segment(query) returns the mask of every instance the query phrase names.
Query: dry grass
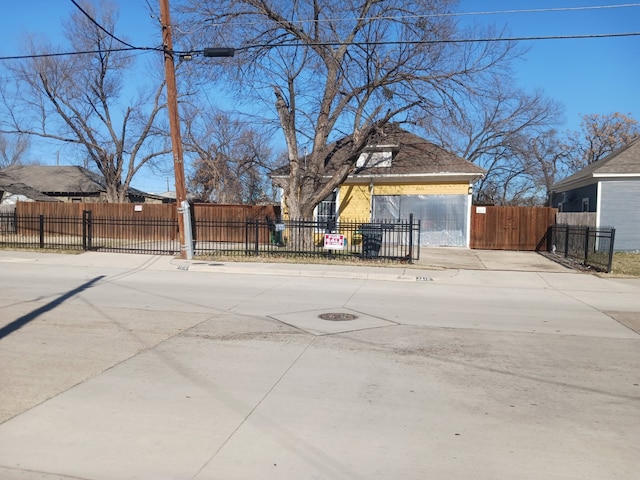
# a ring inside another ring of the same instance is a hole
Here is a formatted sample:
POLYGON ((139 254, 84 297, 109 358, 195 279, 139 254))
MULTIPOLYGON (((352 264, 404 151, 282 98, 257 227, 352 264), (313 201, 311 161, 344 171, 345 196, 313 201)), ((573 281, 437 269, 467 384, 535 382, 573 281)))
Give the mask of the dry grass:
POLYGON ((640 253, 626 253, 618 252, 614 254, 613 260, 612 273, 616 275, 620 275, 640 277, 640 253))

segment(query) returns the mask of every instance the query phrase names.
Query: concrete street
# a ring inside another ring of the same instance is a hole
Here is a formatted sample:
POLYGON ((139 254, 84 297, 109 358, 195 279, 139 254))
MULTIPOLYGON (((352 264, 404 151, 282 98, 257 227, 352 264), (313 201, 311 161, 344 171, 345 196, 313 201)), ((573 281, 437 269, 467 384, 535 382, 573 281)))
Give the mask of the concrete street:
POLYGON ((574 272, 532 252, 490 252, 455 249, 425 249, 419 265, 395 267, 248 263, 178 260, 170 257, 92 253, 69 255, 0 250, 0 480, 239 479, 393 479, 519 480, 560 479, 600 480, 637 478, 640 468, 640 281, 574 272))

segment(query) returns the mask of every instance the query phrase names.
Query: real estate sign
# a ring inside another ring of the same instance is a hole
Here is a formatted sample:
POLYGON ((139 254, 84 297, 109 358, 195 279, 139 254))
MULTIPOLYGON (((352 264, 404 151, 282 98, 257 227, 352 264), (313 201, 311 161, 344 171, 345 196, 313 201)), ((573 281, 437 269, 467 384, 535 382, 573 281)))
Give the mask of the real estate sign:
POLYGON ((345 243, 345 239, 344 235, 336 234, 331 234, 327 233, 324 237, 324 249, 333 250, 343 250, 345 243))

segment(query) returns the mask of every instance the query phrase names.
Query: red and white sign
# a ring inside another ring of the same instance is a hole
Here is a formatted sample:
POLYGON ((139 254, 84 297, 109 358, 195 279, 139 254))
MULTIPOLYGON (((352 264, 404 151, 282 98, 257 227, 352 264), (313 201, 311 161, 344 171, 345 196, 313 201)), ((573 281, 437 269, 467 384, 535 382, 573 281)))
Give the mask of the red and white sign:
POLYGON ((343 250, 344 248, 345 240, 344 235, 336 234, 325 234, 324 239, 324 249, 335 250, 343 250))

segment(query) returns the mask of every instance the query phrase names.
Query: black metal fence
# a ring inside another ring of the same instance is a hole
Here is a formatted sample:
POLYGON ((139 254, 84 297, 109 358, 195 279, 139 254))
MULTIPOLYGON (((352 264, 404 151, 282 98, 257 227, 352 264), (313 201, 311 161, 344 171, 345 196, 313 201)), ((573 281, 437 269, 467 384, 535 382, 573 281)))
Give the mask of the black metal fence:
POLYGON ((196 255, 222 255, 323 256, 333 258, 360 257, 358 258, 397 260, 410 262, 419 259, 420 222, 412 217, 408 220, 392 221, 375 223, 354 221, 323 222, 292 220, 276 222, 267 220, 263 221, 230 222, 226 221, 195 221, 195 240, 194 251, 196 255))
POLYGON ((615 228, 597 228, 586 226, 577 226, 557 224, 550 227, 549 240, 550 248, 553 253, 569 258, 591 267, 611 273, 614 250, 615 228))
POLYGON ((12 213, 0 213, 0 245, 12 248, 46 249, 61 250, 83 250, 82 223, 82 218, 66 217, 47 217, 40 215, 30 215, 18 216, 12 213))
MULTIPOLYGON (((192 225, 194 236, 194 255, 199 256, 322 256, 330 258, 347 258, 351 257, 412 262, 420 257, 420 222, 411 216, 409 220, 378 222, 343 221, 330 223, 313 221, 274 221, 267 219, 260 221, 253 220, 241 221, 194 219, 192 225)), ((0 247, 19 248, 92 251, 177 255, 180 251, 177 219, 112 218, 94 217, 90 211, 84 211, 82 217, 19 216, 14 213, 0 215, 0 247)))

